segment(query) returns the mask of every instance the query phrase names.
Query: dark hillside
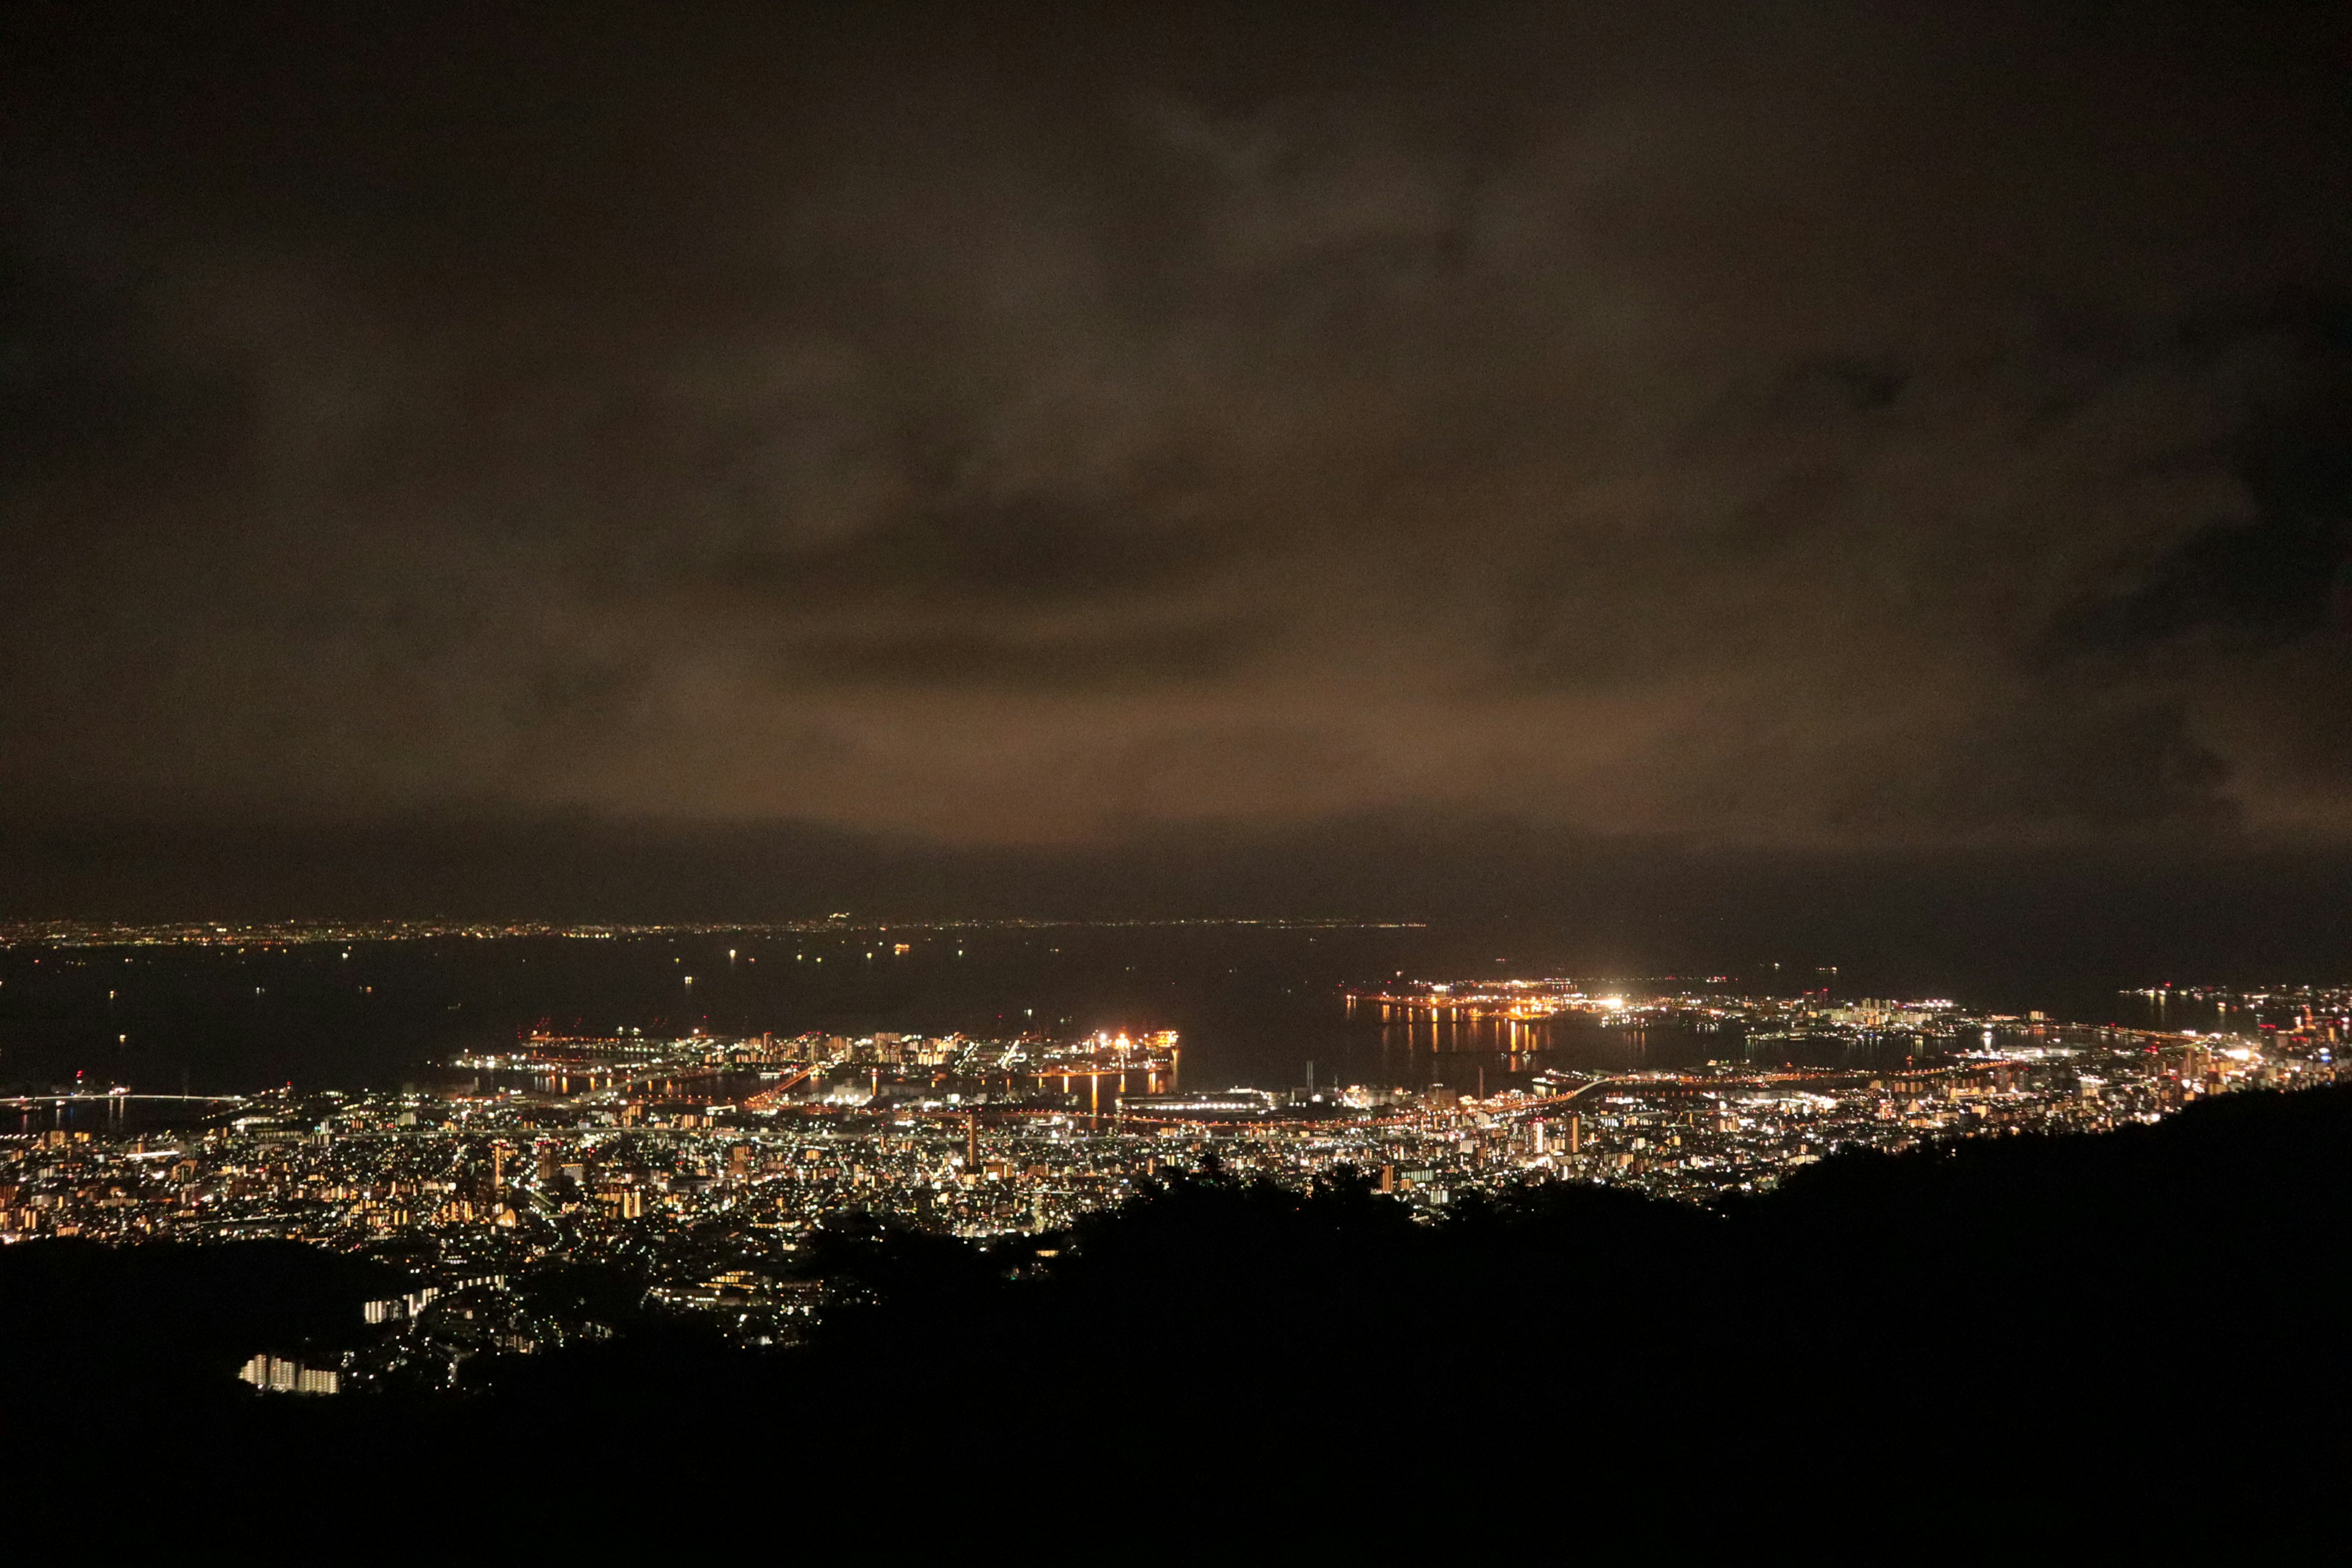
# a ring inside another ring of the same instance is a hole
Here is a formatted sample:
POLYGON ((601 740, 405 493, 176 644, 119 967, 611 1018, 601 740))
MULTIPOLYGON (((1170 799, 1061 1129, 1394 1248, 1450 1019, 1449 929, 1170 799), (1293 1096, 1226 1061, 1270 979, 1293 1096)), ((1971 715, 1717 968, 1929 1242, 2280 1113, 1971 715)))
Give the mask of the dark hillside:
POLYGON ((2316 1517, 2342 1475, 2352 1260, 2352 1089, 2217 1100, 2159 1125, 2097 1138, 1986 1140, 1901 1157, 1843 1157, 1807 1170, 1778 1193, 1706 1213, 1592 1187, 1539 1187, 1425 1225, 1356 1184, 1303 1195, 1230 1182, 1183 1183, 1065 1236, 979 1248, 928 1237, 844 1230, 825 1238, 822 1261, 838 1300, 810 1347, 758 1357, 655 1326, 594 1351, 511 1362, 489 1389, 446 1403, 225 1399, 219 1381, 248 1335, 351 1290, 338 1263, 257 1247, 112 1257, 28 1246, 0 1260, 0 1304, 16 1387, 83 1385, 82 1415, 176 1398, 175 1464, 150 1489, 158 1504, 268 1479, 289 1509, 339 1498, 387 1454, 413 1479, 453 1465, 535 1505, 508 1518, 530 1531, 660 1529, 673 1499, 705 1497, 712 1531, 807 1510, 907 1527, 974 1516, 1214 1521, 1443 1519, 1585 1534, 1669 1510, 1677 1530, 1831 1516, 1857 1534, 1932 1516, 1953 1541, 2051 1519, 2089 1540, 2160 1530, 2279 1528, 2316 1517), (209 1392, 185 1377, 133 1397, 125 1369, 193 1364, 219 1363, 209 1392))

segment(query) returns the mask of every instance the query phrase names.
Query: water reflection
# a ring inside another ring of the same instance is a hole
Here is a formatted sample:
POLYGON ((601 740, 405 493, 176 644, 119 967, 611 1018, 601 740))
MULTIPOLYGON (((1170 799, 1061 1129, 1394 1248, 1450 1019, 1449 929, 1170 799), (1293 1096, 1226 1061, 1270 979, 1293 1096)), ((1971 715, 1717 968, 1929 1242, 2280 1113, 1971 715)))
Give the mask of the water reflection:
POLYGON ((1377 1031, 1381 1068, 1391 1081, 1412 1085, 1444 1082, 1462 1086, 1482 1076, 1490 1089, 1523 1086, 1542 1070, 1601 1073, 1692 1069, 1720 1062, 1751 1068, 1898 1068, 1938 1054, 1935 1042, 1905 1033, 1863 1036, 1751 1030, 1733 1021, 1640 1019, 1611 1024, 1590 1013, 1564 1012, 1546 1017, 1514 1017, 1467 1008, 1381 1008, 1377 1018, 1357 1013, 1357 1022, 1377 1031))
POLYGON ((57 1131, 110 1138, 184 1130, 211 1123, 238 1108, 235 1101, 172 1096, 53 1095, 13 1096, 0 1100, 0 1131, 24 1137, 57 1131))

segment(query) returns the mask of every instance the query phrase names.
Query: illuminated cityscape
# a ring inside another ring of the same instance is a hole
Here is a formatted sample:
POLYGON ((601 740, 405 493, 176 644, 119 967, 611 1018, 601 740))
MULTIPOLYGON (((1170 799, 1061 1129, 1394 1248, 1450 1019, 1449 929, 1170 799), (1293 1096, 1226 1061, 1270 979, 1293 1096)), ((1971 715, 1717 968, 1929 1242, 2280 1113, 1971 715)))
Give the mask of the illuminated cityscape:
POLYGON ((2340 0, 1399 5, 38 4, 0 13, 0 1476, 25 1560, 260 1555, 752 1562, 799 1550, 1399 1556, 1469 1559, 2341 1558, 2352 1288, 2352 10, 2340 0))
POLYGON ((644 1305, 705 1321, 746 1346, 791 1345, 824 1308, 827 1281, 808 1264, 812 1241, 851 1216, 975 1240, 1054 1235, 1171 1181, 1210 1173, 1305 1190, 1343 1179, 1432 1221, 1469 1200, 1545 1184, 1605 1184, 1696 1205, 1771 1189, 1793 1171, 1853 1149, 1894 1152, 1959 1140, 2097 1131, 2151 1122, 2211 1096, 2334 1083, 2352 1019, 2352 989, 2177 993, 2234 1027, 2130 1028, 1972 1012, 1952 1002, 1743 996, 1715 977, 1702 989, 1654 993, 1565 979, 1395 984, 1347 991, 1345 1008, 1431 1032, 1499 1022, 1510 1086, 1486 1090, 1480 1064, 1462 1082, 1413 1085, 1311 1082, 1280 1088, 1189 1084, 1173 1031, 977 1038, 956 1035, 578 1036, 534 1029, 505 1049, 456 1056, 442 1084, 394 1092, 275 1089, 208 1100, 66 1088, 0 1100, 0 1241, 72 1237, 119 1244, 284 1239, 385 1260, 412 1282, 366 1307, 367 1337, 329 1353, 259 1346, 239 1375, 264 1391, 305 1394, 448 1385, 469 1359, 530 1354, 611 1336, 594 1311, 533 1293, 533 1278, 575 1265, 605 1267, 643 1281, 644 1305), (1534 1027, 1570 1014, 1626 1036, 1678 1027, 1720 1038, 1723 1055, 1690 1068, 1608 1072, 1543 1066, 1534 1027), (1793 1068, 1768 1048, 1794 1039, 1853 1064, 1793 1068))

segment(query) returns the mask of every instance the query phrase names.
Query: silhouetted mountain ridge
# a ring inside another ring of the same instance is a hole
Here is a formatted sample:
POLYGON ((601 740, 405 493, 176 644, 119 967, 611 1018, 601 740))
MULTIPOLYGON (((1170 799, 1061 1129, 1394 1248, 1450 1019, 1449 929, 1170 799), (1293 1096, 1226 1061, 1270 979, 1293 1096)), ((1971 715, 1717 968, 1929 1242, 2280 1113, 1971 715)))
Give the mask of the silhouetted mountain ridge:
POLYGON ((1780 1190, 1704 1211, 1589 1185, 1552 1184, 1459 1202, 1436 1224, 1347 1178, 1305 1194, 1230 1179, 1181 1180, 1061 1235, 976 1246, 856 1222, 825 1232, 814 1248, 835 1302, 806 1347, 758 1355, 658 1322, 591 1350, 506 1361, 475 1394, 447 1401, 224 1399, 184 1378, 133 1396, 118 1373, 167 1363, 158 1336, 230 1370, 229 1306, 134 1310, 97 1286, 186 1300, 194 1268, 223 1301, 247 1300, 247 1331, 306 1321, 361 1282, 344 1259, 297 1262, 282 1247, 236 1247, 151 1258, 38 1243, 0 1256, 0 1302, 13 1383, 88 1387, 87 1415, 125 1397, 177 1427, 172 1484, 197 1495, 268 1477, 274 1496, 331 1514, 368 1455, 492 1468, 512 1496, 542 1500, 508 1522, 539 1532, 579 1524, 583 1465, 618 1467, 637 1500, 610 1528, 655 1527, 669 1500, 716 1486, 909 1527, 982 1512, 1212 1521, 1463 1518, 1485 1529, 1538 1528, 1548 1500, 1674 1509, 1678 1529, 1731 1529, 1800 1503, 1899 1531, 1913 1507, 1963 1508, 1971 1530, 2053 1517, 2086 1540, 2153 1528, 2270 1529, 2314 1517, 2345 1457, 2343 1331, 2352 1297, 2352 1089, 2221 1099, 2158 1125, 2094 1137, 1983 1139, 1895 1156, 1845 1154, 1801 1171, 1780 1190))

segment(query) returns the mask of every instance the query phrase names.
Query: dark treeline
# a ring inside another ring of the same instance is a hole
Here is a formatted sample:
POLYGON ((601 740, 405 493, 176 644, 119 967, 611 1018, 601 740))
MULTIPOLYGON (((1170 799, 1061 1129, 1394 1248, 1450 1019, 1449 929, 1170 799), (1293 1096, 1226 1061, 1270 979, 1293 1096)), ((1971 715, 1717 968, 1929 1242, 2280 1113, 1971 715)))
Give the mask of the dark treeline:
POLYGON ((133 1463, 116 1531, 152 1525, 168 1538, 222 1498, 267 1493, 273 1516, 344 1518, 426 1497, 521 1531, 714 1539, 803 1518, 885 1530, 1120 1528, 1147 1536, 1280 1523, 1303 1533, 1412 1521, 1476 1535, 1607 1537, 1719 1531, 1891 1552, 2038 1542, 2294 1531, 2331 1512, 2347 1458, 2345 1338, 2352 1276, 2352 1089, 2223 1099, 2156 1126, 2097 1137, 1986 1139, 1898 1157, 1841 1155, 1764 1195, 1706 1212, 1591 1187, 1552 1185, 1459 1205, 1435 1226, 1349 1180, 1306 1195, 1216 1178, 1179 1183, 1060 1236, 979 1247, 868 1226, 835 1228, 817 1246, 836 1302, 807 1347, 753 1355, 652 1316, 596 1350, 508 1361, 472 1392, 436 1401, 260 1399, 227 1381, 249 1350, 343 1322, 381 1282, 372 1266, 281 1246, 115 1251, 45 1242, 0 1251, 0 1347, 18 1477, 133 1463))

